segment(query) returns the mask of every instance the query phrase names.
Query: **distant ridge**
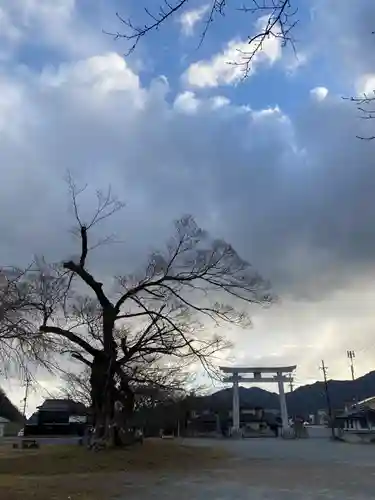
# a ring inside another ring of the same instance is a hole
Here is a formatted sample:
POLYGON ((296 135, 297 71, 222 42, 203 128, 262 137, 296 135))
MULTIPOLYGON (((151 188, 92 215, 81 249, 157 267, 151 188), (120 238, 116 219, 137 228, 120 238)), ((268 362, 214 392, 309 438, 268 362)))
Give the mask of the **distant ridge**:
POLYGON ((4 391, 0 387, 0 416, 7 419, 12 422, 23 422, 23 417, 21 413, 13 404, 6 395, 4 391))
MULTIPOLYGON (((375 395, 375 370, 355 380, 329 380, 328 387, 333 409, 343 409, 346 404, 351 402, 355 399, 362 400, 375 395)), ((319 410, 326 408, 326 403, 324 383, 318 381, 313 384, 306 385, 286 394, 289 415, 305 415, 314 414, 319 410)), ((253 407, 261 407, 265 409, 279 409, 279 403, 278 394, 255 386, 251 387, 240 387, 240 401, 242 406, 253 407)), ((196 408, 218 411, 230 409, 232 404, 232 388, 228 387, 209 395, 194 398, 196 408)), ((23 415, 12 403, 0 387, 0 416, 14 422, 23 422, 23 415)))
MULTIPOLYGON (((328 383, 328 388, 333 409, 343 409, 346 404, 351 402, 355 399, 362 400, 375 395, 375 371, 373 371, 355 380, 330 380, 328 383)), ((292 392, 288 392, 286 395, 289 413, 292 415, 300 414, 305 415, 316 413, 318 410, 326 408, 326 400, 324 387, 324 383, 318 381, 313 384, 302 386, 292 392)), ((278 394, 254 386, 252 387, 240 387, 240 401, 243 406, 255 407, 258 406, 267 409, 279 409, 279 401, 278 394)), ((228 387, 210 395, 201 398, 201 405, 216 411, 222 408, 231 408, 232 396, 232 388, 228 387)))

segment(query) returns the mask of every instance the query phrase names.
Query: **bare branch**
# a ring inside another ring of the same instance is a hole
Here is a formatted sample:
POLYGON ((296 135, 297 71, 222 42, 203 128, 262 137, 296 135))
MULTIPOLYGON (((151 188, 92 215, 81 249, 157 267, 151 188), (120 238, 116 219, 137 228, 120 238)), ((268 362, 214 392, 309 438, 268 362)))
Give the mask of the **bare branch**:
POLYGON ((77 345, 83 349, 88 353, 93 356, 97 355, 98 350, 93 348, 83 339, 79 337, 79 336, 68 330, 63 329, 59 327, 50 325, 40 325, 39 331, 45 333, 51 333, 65 338, 72 342, 72 343, 77 345))
POLYGON ((117 33, 104 32, 104 33, 114 37, 116 39, 123 38, 131 42, 132 44, 127 52, 127 56, 134 50, 143 36, 153 31, 158 30, 165 21, 179 11, 185 5, 190 1, 188 0, 179 0, 173 5, 169 4, 167 0, 164 0, 164 3, 159 8, 158 12, 154 14, 146 8, 144 9, 147 16, 151 19, 150 23, 143 26, 137 26, 129 19, 124 19, 117 11, 116 16, 119 21, 129 29, 129 33, 125 33, 115 32, 117 33))
POLYGON ((243 78, 247 77, 251 71, 251 64, 256 54, 262 51, 264 43, 270 38, 275 38, 281 40, 281 46, 284 47, 290 44, 295 52, 294 40, 290 34, 298 22, 295 18, 298 11, 297 7, 292 9, 291 0, 263 0, 262 3, 256 0, 253 0, 253 7, 248 7, 244 6, 239 10, 245 13, 258 14, 265 16, 265 21, 260 30, 255 35, 249 36, 247 42, 249 50, 238 50, 241 55, 241 61, 231 63, 235 65, 243 67, 243 78))
MULTIPOLYGON (((110 185, 105 193, 101 190, 96 190, 96 196, 97 206, 89 221, 84 223, 80 214, 78 198, 86 189, 87 185, 82 188, 77 187, 69 171, 67 177, 67 181, 75 218, 78 225, 78 229, 81 245, 81 252, 78 263, 70 260, 63 263, 63 268, 72 273, 67 286, 67 294, 71 286, 74 275, 79 276, 95 293, 102 307, 110 309, 113 307, 111 303, 103 291, 102 287, 102 283, 98 282, 85 268, 89 249, 88 244, 88 231, 94 226, 108 218, 120 210, 125 206, 123 202, 119 201, 112 193, 110 185)), ((95 248, 101 244, 109 242, 110 238, 103 238, 90 249, 95 248)))
POLYGON ((90 372, 89 366, 84 369, 84 370, 77 373, 65 373, 63 377, 64 385, 60 390, 61 395, 66 398, 79 402, 83 403, 85 406, 90 407, 92 402, 91 399, 90 372))
POLYGON ((83 363, 87 366, 92 367, 92 362, 88 360, 78 352, 71 352, 71 357, 83 363))
POLYGON ((83 193, 86 189, 87 188, 87 184, 85 185, 81 188, 77 188, 77 186, 70 172, 71 171, 67 171, 66 176, 66 180, 68 187, 72 203, 75 218, 77 222, 79 227, 81 227, 84 225, 81 221, 79 213, 78 204, 78 199, 79 195, 83 193))
MULTIPOLYGON (((345 97, 344 100, 348 100, 356 104, 358 110, 360 113, 360 118, 367 120, 375 119, 375 111, 373 107, 375 103, 375 90, 373 90, 372 94, 369 95, 365 93, 361 96, 355 97, 345 97)), ((360 136, 356 135, 357 138, 365 141, 371 141, 375 139, 375 135, 360 136)))
POLYGON ((50 351, 57 348, 56 342, 41 335, 35 327, 33 320, 34 306, 31 295, 32 289, 28 280, 28 274, 32 268, 32 264, 25 270, 20 270, 16 268, 7 268, 0 271, 1 276, 0 293, 0 358, 2 362, 1 372, 4 376, 11 370, 17 370, 23 378, 29 375, 29 363, 43 364, 48 369, 50 365, 49 356, 50 351))
POLYGON ((81 264, 82 259, 85 259, 85 255, 87 255, 87 236, 86 228, 82 228, 82 233, 86 236, 83 238, 82 236, 82 252, 79 265, 72 261, 68 261, 63 263, 64 269, 71 271, 80 277, 95 293, 98 300, 103 308, 107 308, 112 309, 113 305, 112 304, 105 294, 103 290, 103 284, 95 279, 81 264))
MULTIPOLYGON (((263 22, 262 26, 256 34, 248 37, 249 51, 240 51, 242 57, 240 62, 229 62, 238 65, 243 66, 244 78, 248 75, 251 69, 251 63, 255 55, 262 50, 265 41, 271 37, 280 39, 283 47, 290 44, 295 51, 292 32, 298 21, 296 17, 298 10, 292 6, 292 0, 250 0, 252 6, 244 5, 236 10, 246 13, 261 16, 263 22)), ((174 3, 165 0, 159 6, 157 10, 153 12, 146 8, 144 10, 149 22, 136 24, 130 19, 123 18, 120 14, 116 13, 117 18, 126 29, 122 32, 118 31, 114 33, 104 32, 116 39, 124 39, 131 43, 126 55, 133 52, 142 38, 152 32, 158 31, 169 19, 188 8, 189 0, 179 0, 174 3)), ((207 34, 217 15, 224 16, 225 12, 228 7, 227 0, 211 0, 207 15, 203 22, 204 26, 200 36, 198 47, 202 45, 207 34)))

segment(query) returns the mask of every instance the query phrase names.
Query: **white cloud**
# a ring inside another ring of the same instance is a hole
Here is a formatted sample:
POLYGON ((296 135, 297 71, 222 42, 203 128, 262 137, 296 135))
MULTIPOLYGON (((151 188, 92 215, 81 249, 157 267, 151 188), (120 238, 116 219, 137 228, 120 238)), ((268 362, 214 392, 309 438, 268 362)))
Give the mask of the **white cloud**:
POLYGON ((188 113, 195 113, 198 109, 200 103, 193 92, 189 91, 185 91, 177 96, 174 102, 174 108, 181 111, 188 113))
POLYGON ((204 16, 208 11, 210 7, 209 3, 194 9, 186 11, 180 16, 179 21, 181 25, 182 32, 185 36, 189 36, 193 35, 196 25, 202 20, 204 16))
POLYGON ((278 106, 274 106, 276 107, 271 107, 263 109, 257 111, 256 109, 253 113, 254 120, 255 119, 263 119, 268 117, 269 118, 275 119, 279 118, 279 117, 283 119, 285 117, 278 106))
POLYGON ((327 96, 329 91, 328 90, 326 87, 318 86, 320 87, 316 87, 310 90, 310 93, 313 99, 319 102, 323 101, 327 96))
POLYGON ((194 114, 201 110, 205 111, 212 110, 218 110, 222 108, 230 105, 230 100, 224 96, 216 95, 218 96, 213 96, 207 99, 199 99, 194 92, 190 91, 184 91, 176 96, 173 107, 178 110, 187 114, 194 114))
POLYGON ((356 90, 359 95, 363 95, 365 94, 369 97, 370 97, 375 94, 375 74, 369 73, 371 74, 366 74, 361 76, 358 80, 356 86, 356 90))
POLYGON ((284 62, 284 66, 287 73, 292 76, 296 74, 298 70, 306 66, 311 58, 311 54, 305 51, 298 50, 298 52, 291 51, 285 58, 284 62))
MULTIPOLYGON (((189 86, 200 88, 221 86, 234 84, 240 81, 244 74, 246 58, 246 54, 250 54, 252 50, 252 46, 245 42, 236 40, 232 40, 227 45, 223 52, 215 55, 209 60, 192 63, 183 75, 184 82, 189 86)), ((263 64, 268 65, 273 65, 281 56, 281 50, 280 41, 276 38, 270 37, 263 43, 263 48, 254 55, 249 74, 253 74, 259 65, 263 64)))
MULTIPOLYGON (((243 40, 236 39, 230 40, 223 51, 214 55, 208 60, 202 60, 191 64, 182 76, 182 78, 186 85, 199 88, 211 88, 223 85, 231 85, 240 81, 246 70, 246 74, 252 76, 260 65, 271 66, 281 58, 282 53, 281 38, 271 35, 263 41, 261 48, 258 47, 259 42, 256 40, 250 43, 243 40), (251 61, 247 67, 247 62, 250 55, 251 61)), ((260 17, 255 24, 255 29, 260 30, 265 27, 266 17, 260 17)))
POLYGON ((7 59, 17 57, 17 51, 23 49, 26 45, 28 51, 38 51, 42 47, 47 47, 48 51, 54 55, 54 60, 58 59, 57 55, 63 55, 65 59, 72 59, 94 55, 106 50, 111 50, 114 44, 113 40, 108 36, 98 34, 106 25, 111 26, 110 21, 113 15, 100 8, 100 2, 96 3, 90 10, 90 15, 93 19, 96 12, 100 17, 100 24, 92 26, 84 21, 85 11, 79 12, 77 0, 2 0, 0 11, 0 41, 4 41, 0 54, 0 58, 7 59))
POLYGON ((224 96, 215 96, 210 99, 212 104, 212 106, 214 109, 218 109, 228 105, 230 104, 230 100, 224 96))
POLYGON ((48 86, 60 86, 68 84, 76 88, 84 87, 86 90, 89 85, 91 90, 96 92, 109 93, 117 91, 141 92, 139 78, 128 66, 123 57, 116 53, 108 53, 106 54, 92 57, 85 60, 81 60, 74 64, 66 64, 59 67, 58 71, 50 70, 45 70, 41 76, 41 83, 48 86))

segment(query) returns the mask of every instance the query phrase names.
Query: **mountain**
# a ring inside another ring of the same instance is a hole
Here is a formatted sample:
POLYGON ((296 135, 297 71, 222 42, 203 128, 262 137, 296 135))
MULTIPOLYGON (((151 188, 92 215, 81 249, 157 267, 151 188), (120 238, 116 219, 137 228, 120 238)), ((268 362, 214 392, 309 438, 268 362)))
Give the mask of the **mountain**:
MULTIPOLYGON (((375 370, 353 381, 333 380, 328 381, 328 389, 333 409, 340 410, 348 403, 352 402, 354 398, 359 401, 375 395, 375 370)), ((310 414, 316 414, 318 410, 327 408, 324 382, 315 382, 314 384, 306 385, 286 394, 289 415, 302 415, 306 417, 310 414)), ((279 409, 279 398, 277 393, 264 390, 258 387, 240 387, 240 405, 247 407, 261 407, 265 409, 279 409)), ((218 411, 231 409, 232 403, 232 388, 226 388, 210 395, 195 397, 193 405, 196 410, 207 410, 218 411)), ((15 422, 22 422, 23 418, 18 409, 13 405, 4 392, 0 388, 0 416, 15 422)))
MULTIPOLYGON (((375 396, 375 371, 373 371, 355 380, 332 380, 328 381, 328 388, 332 409, 343 409, 345 405, 355 400, 360 401, 369 397, 375 396)), ((311 385, 302 386, 291 393, 287 393, 287 402, 290 408, 290 412, 294 414, 299 413, 305 414, 314 413, 319 409, 323 409, 327 407, 325 390, 323 382, 317 382, 311 385)))
MULTIPOLYGON (((277 408, 279 404, 278 394, 256 387, 252 387, 248 388, 239 386, 240 401, 243 406, 253 407, 258 406, 266 409, 277 408)), ((204 403, 214 410, 219 409, 223 407, 230 408, 232 404, 232 388, 226 388, 211 395, 203 397, 204 403)))
POLYGON ((19 410, 16 408, 6 395, 4 391, 0 387, 0 416, 7 419, 12 422, 23 422, 23 417, 19 410))
MULTIPOLYGON (((351 402, 355 399, 362 400, 375 395, 375 370, 355 380, 332 380, 328 381, 328 388, 332 409, 339 410, 343 409, 346 404, 351 402)), ((307 416, 327 407, 325 388, 323 382, 316 382, 313 384, 302 386, 292 392, 287 393, 286 396, 289 413, 293 415, 301 414, 307 416)), ((240 387, 240 402, 242 406, 257 407, 261 407, 265 409, 279 409, 279 398, 277 393, 267 391, 257 387, 240 387)), ((208 396, 200 398, 199 407, 203 407, 217 411, 221 409, 227 409, 231 408, 232 400, 232 388, 226 388, 208 396)))

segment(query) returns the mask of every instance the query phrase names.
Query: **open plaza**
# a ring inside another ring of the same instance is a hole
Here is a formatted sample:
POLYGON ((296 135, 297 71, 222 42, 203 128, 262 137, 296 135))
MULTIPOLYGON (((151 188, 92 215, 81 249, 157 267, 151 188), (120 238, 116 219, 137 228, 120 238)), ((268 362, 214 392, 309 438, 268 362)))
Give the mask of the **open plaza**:
POLYGON ((151 439, 135 449, 100 453, 91 453, 75 445, 52 445, 42 442, 39 450, 13 450, 10 445, 0 447, 0 498, 10 500, 82 500, 144 500, 159 499, 202 500, 208 498, 218 500, 370 500, 374 498, 375 476, 375 455, 373 445, 355 444, 331 441, 325 438, 314 437, 309 439, 297 440, 272 439, 266 438, 233 440, 219 439, 197 439, 173 440, 151 439))

